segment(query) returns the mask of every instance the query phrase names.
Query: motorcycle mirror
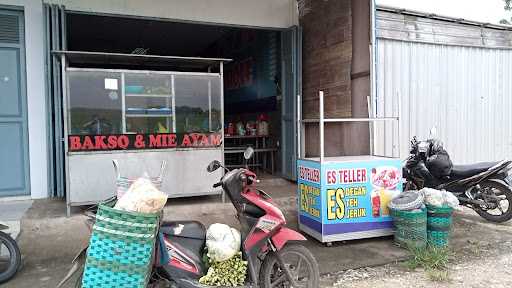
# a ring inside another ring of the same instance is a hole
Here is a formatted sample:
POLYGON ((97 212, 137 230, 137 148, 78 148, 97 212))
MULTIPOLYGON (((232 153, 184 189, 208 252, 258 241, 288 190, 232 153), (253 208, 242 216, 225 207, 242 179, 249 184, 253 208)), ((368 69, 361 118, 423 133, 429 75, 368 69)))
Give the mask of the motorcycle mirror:
POLYGON ((220 162, 217 160, 215 160, 211 162, 207 167, 207 171, 211 173, 212 172, 213 172, 222 166, 220 162))
POLYGON ((252 159, 252 157, 254 153, 254 149, 251 147, 247 147, 245 151, 244 152, 244 156, 245 160, 249 160, 251 157, 252 159))
POLYGON ((431 139, 435 137, 437 134, 437 130, 436 126, 433 126, 430 130, 429 134, 429 138, 431 138, 431 139))

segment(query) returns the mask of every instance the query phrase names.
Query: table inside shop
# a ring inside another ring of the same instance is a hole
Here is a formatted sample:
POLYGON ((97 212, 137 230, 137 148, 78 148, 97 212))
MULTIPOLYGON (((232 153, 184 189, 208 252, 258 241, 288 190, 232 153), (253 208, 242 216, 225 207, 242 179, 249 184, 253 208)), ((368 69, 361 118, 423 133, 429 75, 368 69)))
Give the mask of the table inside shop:
MULTIPOLYGON (((233 142, 231 146, 225 143, 224 154, 243 154, 245 150, 248 146, 253 146, 255 155, 251 162, 246 166, 253 167, 259 167, 264 170, 268 170, 267 163, 270 157, 270 172, 274 175, 275 167, 275 155, 274 155, 278 148, 269 147, 267 139, 271 137, 267 135, 225 135, 224 137, 226 141, 233 142)), ((232 168, 237 167, 241 167, 245 166, 243 161, 238 164, 230 164, 225 166, 232 168)))

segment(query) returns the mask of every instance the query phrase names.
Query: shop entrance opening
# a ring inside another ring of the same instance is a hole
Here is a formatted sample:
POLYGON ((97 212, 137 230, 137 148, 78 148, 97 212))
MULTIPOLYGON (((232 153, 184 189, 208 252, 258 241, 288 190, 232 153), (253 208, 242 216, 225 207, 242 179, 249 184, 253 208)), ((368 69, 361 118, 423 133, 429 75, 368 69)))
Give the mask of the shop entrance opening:
MULTIPOLYGON (((290 179, 295 179, 297 142, 296 131, 296 105, 300 79, 299 51, 300 35, 296 29, 280 30, 272 30, 185 23, 147 19, 105 16, 69 13, 66 18, 68 51, 80 51, 113 53, 234 59, 224 66, 224 120, 222 124, 224 131, 224 162, 229 167, 243 166, 243 152, 248 145, 255 149, 255 159, 248 165, 254 169, 258 169, 261 175, 284 177, 290 179)), ((134 65, 110 63, 87 63, 87 68, 94 64, 97 68, 120 69, 190 71, 191 67, 181 66, 170 67, 169 64, 147 63, 134 65)), ((208 123, 209 119, 199 119, 191 113, 177 120, 181 127, 176 127, 176 133, 194 133, 208 123)), ((131 120, 133 126, 149 124, 141 122, 153 121, 139 118, 131 120)))

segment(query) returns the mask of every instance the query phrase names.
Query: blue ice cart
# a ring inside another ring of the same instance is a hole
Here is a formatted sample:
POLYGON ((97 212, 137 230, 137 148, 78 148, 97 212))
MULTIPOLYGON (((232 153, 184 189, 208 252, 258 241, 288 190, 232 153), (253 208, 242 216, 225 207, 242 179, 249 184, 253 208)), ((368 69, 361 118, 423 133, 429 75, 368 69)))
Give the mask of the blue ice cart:
POLYGON ((388 202, 402 191, 401 161, 398 157, 367 156, 324 157, 324 139, 323 130, 324 122, 369 122, 393 120, 398 123, 398 117, 380 118, 323 119, 323 93, 320 91, 320 120, 300 120, 300 124, 316 121, 320 122, 320 157, 314 158, 299 157, 297 164, 297 178, 298 217, 299 229, 322 242, 329 243, 336 241, 384 236, 393 234, 392 221, 388 207, 388 202))

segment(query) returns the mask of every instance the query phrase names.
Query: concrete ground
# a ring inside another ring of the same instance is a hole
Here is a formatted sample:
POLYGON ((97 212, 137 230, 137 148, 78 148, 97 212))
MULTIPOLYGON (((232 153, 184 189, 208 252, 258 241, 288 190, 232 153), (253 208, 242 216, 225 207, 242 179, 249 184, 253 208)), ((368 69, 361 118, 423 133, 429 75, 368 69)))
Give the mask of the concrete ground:
MULTIPOLYGON (((18 239, 21 250, 25 257, 24 266, 14 279, 1 287, 54 287, 65 274, 73 257, 87 242, 89 233, 84 223, 85 218, 79 208, 75 208, 72 217, 65 217, 65 205, 63 201, 53 200, 39 200, 34 202, 23 218, 21 224, 22 233, 18 239)), ((317 258, 323 278, 322 282, 325 287, 330 287, 336 283, 339 272, 345 270, 354 271, 361 267, 372 267, 400 261, 407 258, 407 252, 394 246, 391 237, 335 243, 331 248, 311 239, 305 244, 317 258)), ((221 203, 219 197, 204 197, 189 199, 170 199, 164 211, 166 220, 200 220, 206 225, 218 222, 237 227, 234 208, 228 203, 221 203)), ((484 236, 487 243, 499 243, 512 238, 512 229, 511 225, 498 225, 487 223, 470 210, 462 213, 457 213, 452 243, 455 250, 460 250, 476 239, 481 240, 484 236)), ((290 228, 297 229, 297 211, 295 193, 295 185, 289 183, 267 182, 262 188, 269 193, 284 211, 290 228)))

